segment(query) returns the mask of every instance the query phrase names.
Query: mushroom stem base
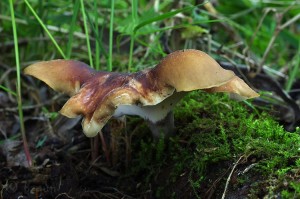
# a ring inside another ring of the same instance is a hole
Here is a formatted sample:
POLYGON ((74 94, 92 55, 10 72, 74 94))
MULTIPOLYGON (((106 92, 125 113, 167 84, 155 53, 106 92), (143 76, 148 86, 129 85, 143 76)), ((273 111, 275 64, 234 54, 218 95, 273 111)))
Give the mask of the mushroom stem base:
POLYGON ((154 138, 154 139, 158 139, 162 137, 165 138, 167 138, 175 135, 175 131, 176 131, 174 123, 174 116, 173 111, 170 111, 165 118, 159 121, 154 123, 154 122, 147 120, 147 123, 151 131, 154 138))

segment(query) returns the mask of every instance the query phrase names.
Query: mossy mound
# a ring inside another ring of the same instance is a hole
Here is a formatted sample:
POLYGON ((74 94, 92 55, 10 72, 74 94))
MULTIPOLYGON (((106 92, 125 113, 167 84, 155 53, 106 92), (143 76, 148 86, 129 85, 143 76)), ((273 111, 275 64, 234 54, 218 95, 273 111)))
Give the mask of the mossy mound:
POLYGON ((220 198, 224 192, 226 180, 229 184, 226 192, 226 197, 242 197, 257 198, 264 197, 271 198, 277 196, 285 198, 300 196, 299 168, 300 164, 300 142, 299 129, 293 133, 287 132, 269 115, 265 112, 259 112, 249 103, 231 101, 225 94, 208 94, 201 92, 194 92, 184 98, 175 111, 175 119, 178 130, 177 136, 172 138, 168 142, 162 139, 157 142, 147 139, 141 141, 132 146, 133 160, 129 176, 137 181, 139 191, 146 192, 158 198, 162 197, 185 198, 195 197, 204 198, 220 198))

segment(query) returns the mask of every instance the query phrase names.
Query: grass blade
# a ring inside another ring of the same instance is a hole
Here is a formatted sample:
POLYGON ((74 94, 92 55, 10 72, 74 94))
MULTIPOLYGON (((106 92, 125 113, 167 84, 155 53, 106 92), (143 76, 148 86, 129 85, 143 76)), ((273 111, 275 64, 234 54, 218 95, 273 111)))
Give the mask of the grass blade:
POLYGON ((32 161, 28 146, 25 130, 24 122, 23 117, 22 103, 21 92, 21 79, 20 70, 21 72, 19 57, 18 41, 17 34, 17 30, 16 26, 15 15, 13 5, 13 0, 9 0, 11 17, 12 21, 13 35, 14 40, 15 56, 16 62, 17 82, 17 94, 18 110, 20 126, 22 137, 23 142, 24 150, 27 160, 29 166, 33 165, 32 164, 32 161))
POLYGON ((86 37, 86 41, 87 45, 88 53, 90 64, 91 67, 94 68, 93 63, 91 48, 90 44, 89 33, 87 25, 87 19, 85 11, 85 9, 84 5, 83 0, 80 0, 81 7, 81 11, 83 18, 85 33, 86 37))
POLYGON ((95 64, 96 70, 100 70, 100 44, 98 39, 99 37, 99 27, 98 22, 99 16, 97 8, 98 8, 97 4, 97 0, 94 0, 94 5, 95 19, 95 23, 94 21, 95 27, 95 37, 97 37, 97 39, 95 41, 95 64))
POLYGON ((109 48, 108 65, 108 71, 112 71, 112 58, 113 42, 113 31, 114 15, 114 4, 115 4, 114 0, 111 0, 111 8, 110 21, 109 38, 109 48))
MULTIPOLYGON (((130 43, 129 58, 128 69, 127 69, 129 73, 131 70, 133 55, 133 50, 135 38, 135 31, 133 31, 130 36, 130 43)), ((132 22, 133 24, 137 23, 138 19, 138 4, 137 0, 132 0, 132 22)))
MULTIPOLYGON (((143 21, 134 27, 133 31, 131 35, 130 50, 129 58, 128 71, 131 71, 132 61, 133 52, 134 42, 136 35, 137 31, 141 28, 145 26, 154 22, 163 20, 171 17, 179 13, 187 11, 204 4, 201 4, 196 6, 191 6, 185 7, 181 9, 178 9, 174 11, 169 12, 153 17, 143 21)), ((132 14, 133 22, 136 22, 137 20, 137 0, 132 0, 133 5, 132 8, 132 14)))
POLYGON ((57 43, 51 34, 48 30, 44 23, 43 22, 39 17, 32 7, 28 1, 29 0, 24 0, 24 2, 25 2, 27 6, 35 17, 40 24, 51 40, 63 58, 66 59, 66 57, 62 50, 57 43))
MULTIPOLYGON (((90 17, 88 13, 86 13, 86 16, 89 23, 90 27, 92 30, 91 30, 95 36, 95 40, 96 40, 99 46, 101 51, 106 59, 108 59, 108 55, 105 50, 105 49, 102 44, 102 42, 101 44, 102 34, 99 34, 99 32, 93 24, 93 22, 90 17)), ((97 65, 96 66, 97 68, 97 65)))
POLYGON ((290 73, 290 78, 289 76, 288 81, 286 86, 286 90, 289 91, 290 91, 293 84, 296 78, 298 71, 299 73, 300 61, 300 41, 299 39, 298 45, 298 49, 297 54, 296 54, 294 59, 292 59, 296 61, 292 61, 291 65, 292 63, 294 66, 290 73))
POLYGON ((71 23, 69 33, 69 38, 67 46, 66 58, 69 59, 70 59, 72 50, 73 38, 74 38, 73 34, 75 30, 76 22, 77 17, 78 15, 80 3, 79 0, 77 0, 75 1, 74 10, 71 23))
POLYGON ((154 22, 163 20, 171 17, 179 13, 190 10, 196 7, 194 6, 189 6, 187 7, 173 11, 156 16, 151 18, 144 21, 143 21, 136 26, 133 31, 134 31, 135 34, 140 28, 142 28, 144 26, 154 22))
POLYGON ((13 94, 11 95, 17 96, 17 93, 1 85, 0 84, 0 89, 2 89, 8 93, 13 94))

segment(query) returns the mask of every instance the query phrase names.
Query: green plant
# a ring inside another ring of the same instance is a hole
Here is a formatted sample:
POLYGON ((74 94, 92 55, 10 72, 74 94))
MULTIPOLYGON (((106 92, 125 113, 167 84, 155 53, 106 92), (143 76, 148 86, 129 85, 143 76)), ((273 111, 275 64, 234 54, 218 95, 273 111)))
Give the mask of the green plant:
POLYGON ((85 8, 83 1, 84 0, 80 0, 81 12, 81 13, 83 17, 84 27, 86 38, 86 43, 88 51, 89 61, 91 67, 94 68, 94 66, 93 61, 91 48, 90 43, 89 32, 87 22, 87 20, 85 8))
POLYGON ((19 56, 18 40, 16 24, 15 18, 15 14, 13 6, 13 0, 11 0, 9 1, 11 17, 13 33, 14 42, 15 56, 16 69, 17 81, 17 86, 16 91, 17 89, 17 96, 16 94, 18 105, 18 109, 20 128, 23 142, 24 150, 27 160, 29 166, 33 165, 32 164, 32 159, 30 154, 27 140, 26 135, 24 123, 23 112, 22 107, 21 80, 21 72, 19 56))
POLYGON ((29 0, 24 0, 24 1, 32 13, 38 21, 39 23, 47 34, 59 52, 63 58, 67 58, 66 57, 63 51, 52 35, 49 31, 45 24, 44 23, 37 14, 31 5, 28 1, 29 0))

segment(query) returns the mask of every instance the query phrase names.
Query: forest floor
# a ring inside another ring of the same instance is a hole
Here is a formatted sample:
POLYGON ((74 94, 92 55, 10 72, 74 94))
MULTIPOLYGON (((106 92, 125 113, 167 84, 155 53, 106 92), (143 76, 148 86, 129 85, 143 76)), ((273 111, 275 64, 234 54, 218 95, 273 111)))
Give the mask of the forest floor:
MULTIPOLYGON (((8 138, 1 141, 0 161, 1 197, 6 198, 159 198, 221 198, 222 194, 228 198, 271 198, 276 197, 287 198, 300 196, 299 187, 300 161, 299 156, 300 140, 298 128, 295 132, 288 132, 268 113, 259 109, 258 105, 253 106, 246 103, 232 101, 225 94, 209 94, 201 92, 193 92, 182 100, 174 111, 177 130, 177 135, 168 139, 153 140, 150 131, 142 119, 135 117, 129 117, 122 121, 113 120, 103 129, 103 135, 107 146, 105 152, 98 136, 92 139, 85 137, 81 128, 80 119, 68 119, 55 113, 35 111, 41 106, 24 106, 25 124, 30 151, 33 161, 33 166, 29 167, 24 152, 22 143, 19 138, 19 125, 16 109, 10 107, 8 96, 2 93, 1 121, 2 135, 8 138)), ((52 107, 59 109, 65 98, 61 94, 59 100, 55 95, 50 101, 52 107)), ((37 92, 42 92, 46 87, 41 87, 37 92)), ((46 96, 54 93, 44 92, 46 96)), ((28 93, 37 91, 29 89, 28 93)), ((254 105, 260 102, 253 100, 254 105)))

